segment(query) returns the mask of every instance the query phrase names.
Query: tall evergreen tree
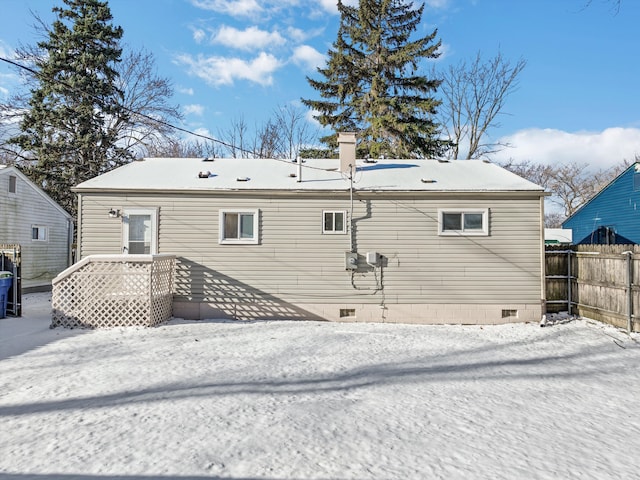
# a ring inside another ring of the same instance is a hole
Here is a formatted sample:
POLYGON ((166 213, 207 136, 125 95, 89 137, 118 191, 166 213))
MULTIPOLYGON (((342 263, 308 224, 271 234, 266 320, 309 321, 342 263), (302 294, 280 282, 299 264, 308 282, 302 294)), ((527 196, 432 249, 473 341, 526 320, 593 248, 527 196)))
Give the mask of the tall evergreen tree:
MULTIPOLYGON (((437 29, 423 38, 411 39, 421 20, 425 4, 414 10, 411 0, 360 0, 358 7, 349 7, 338 0, 338 7, 341 17, 337 38, 329 50, 327 66, 317 70, 325 79, 319 80, 307 78, 311 86, 320 93, 321 100, 302 99, 305 105, 319 112, 316 117, 322 126, 330 126, 335 131, 354 131, 358 133, 358 154, 383 155, 403 158, 439 156, 447 143, 438 139, 439 126, 434 119, 439 102, 432 96, 441 82, 420 74, 423 59, 437 58, 440 41, 435 41, 437 29)), ((336 133, 320 139, 328 145, 336 146, 336 133)))
POLYGON ((130 154, 116 145, 116 138, 105 126, 108 119, 114 115, 127 116, 115 99, 122 98, 123 93, 117 88, 117 73, 115 67, 120 60, 122 51, 119 44, 124 30, 111 24, 112 17, 107 1, 91 0, 63 0, 66 7, 53 7, 56 19, 48 33, 48 39, 38 43, 38 47, 43 54, 35 59, 35 69, 38 73, 36 86, 31 91, 28 110, 24 114, 20 127, 22 132, 11 141, 27 151, 33 160, 26 173, 71 214, 76 214, 76 199, 70 188, 129 160, 130 154))

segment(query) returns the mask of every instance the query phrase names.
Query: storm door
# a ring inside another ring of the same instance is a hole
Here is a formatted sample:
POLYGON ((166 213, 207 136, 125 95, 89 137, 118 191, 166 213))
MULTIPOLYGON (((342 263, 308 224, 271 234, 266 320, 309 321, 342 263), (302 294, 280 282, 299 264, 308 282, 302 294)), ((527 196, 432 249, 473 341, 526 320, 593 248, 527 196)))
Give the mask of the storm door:
POLYGON ((157 209, 130 209, 124 211, 123 218, 123 253, 128 254, 157 254, 157 209))

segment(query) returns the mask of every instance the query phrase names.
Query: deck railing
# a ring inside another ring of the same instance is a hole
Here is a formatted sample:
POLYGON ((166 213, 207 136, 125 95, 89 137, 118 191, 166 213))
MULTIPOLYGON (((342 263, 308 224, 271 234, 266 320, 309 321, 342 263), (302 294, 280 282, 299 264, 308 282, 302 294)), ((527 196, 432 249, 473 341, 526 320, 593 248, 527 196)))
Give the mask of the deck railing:
POLYGON ((175 263, 175 255, 93 255, 85 258, 59 274, 52 282, 52 326, 95 328, 126 326, 154 326, 166 321, 172 316, 175 263))

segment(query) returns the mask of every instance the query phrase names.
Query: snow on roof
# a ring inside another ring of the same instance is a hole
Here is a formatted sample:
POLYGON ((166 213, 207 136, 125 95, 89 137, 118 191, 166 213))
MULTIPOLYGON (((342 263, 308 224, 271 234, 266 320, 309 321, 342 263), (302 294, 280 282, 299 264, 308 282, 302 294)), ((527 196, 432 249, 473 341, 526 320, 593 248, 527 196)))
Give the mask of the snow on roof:
MULTIPOLYGON (((231 190, 264 191, 347 191, 350 186, 348 175, 338 171, 339 159, 303 159, 302 181, 297 181, 298 163, 289 160, 221 158, 206 160, 199 158, 149 158, 133 162, 80 184, 74 190, 81 191, 127 190, 144 191, 156 190, 171 191, 227 191, 231 190)), ((491 192, 514 191, 534 191, 543 192, 543 188, 516 175, 497 165, 479 160, 464 160, 446 161, 432 160, 382 159, 373 161, 358 160, 354 179, 354 189, 361 191, 476 191, 491 192)))

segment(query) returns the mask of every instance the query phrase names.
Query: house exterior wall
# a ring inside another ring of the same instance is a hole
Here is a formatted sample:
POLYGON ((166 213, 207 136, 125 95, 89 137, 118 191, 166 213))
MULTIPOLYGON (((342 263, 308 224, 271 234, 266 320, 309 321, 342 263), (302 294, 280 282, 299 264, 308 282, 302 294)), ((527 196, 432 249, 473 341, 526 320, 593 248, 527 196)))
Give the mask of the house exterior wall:
POLYGON ((573 243, 580 244, 598 243, 635 244, 640 243, 640 173, 636 171, 638 164, 632 166, 615 179, 604 189, 563 223, 563 228, 572 229, 573 243))
POLYGON ((22 290, 51 286, 52 279, 69 265, 70 233, 72 226, 70 217, 65 215, 38 191, 35 186, 13 171, 0 171, 0 244, 20 244, 22 255, 22 290), (46 227, 46 240, 32 240, 32 226, 46 227), (16 193, 9 193, 10 176, 16 177, 16 193))
POLYGON ((350 211, 349 192, 314 194, 298 192, 292 195, 255 194, 227 192, 223 194, 168 193, 164 194, 80 194, 80 255, 120 253, 122 249, 122 218, 107 218, 109 209, 158 208, 158 253, 174 253, 178 258, 174 315, 188 318, 308 318, 349 321, 373 321, 439 323, 492 323, 540 320, 543 299, 541 200, 537 193, 517 197, 500 195, 433 195, 429 197, 412 194, 356 193, 353 200, 354 242, 359 254, 359 269, 353 273, 345 270, 345 253, 351 249, 351 234, 322 234, 322 210, 350 211), (220 209, 256 209, 260 212, 259 245, 222 245, 218 243, 220 209), (489 208, 490 236, 438 236, 438 208, 489 208), (382 257, 381 266, 374 268, 365 263, 366 252, 378 252, 382 257))

